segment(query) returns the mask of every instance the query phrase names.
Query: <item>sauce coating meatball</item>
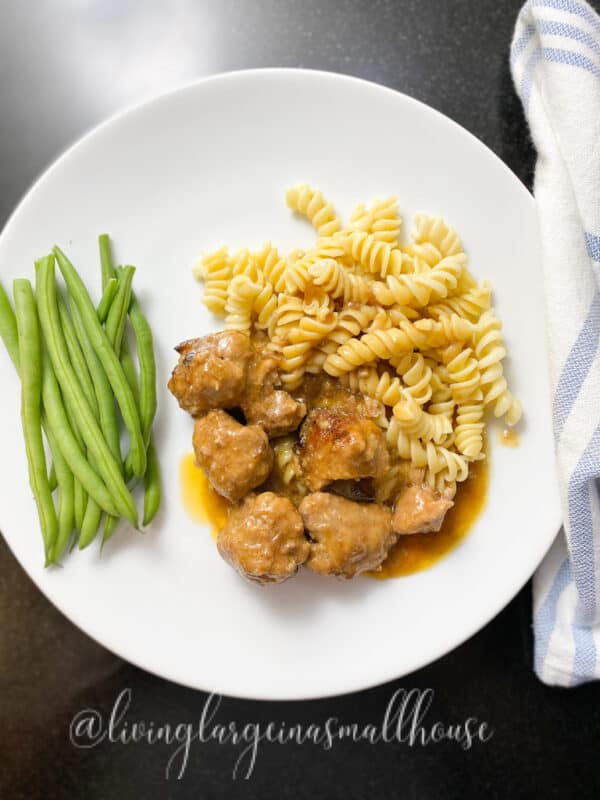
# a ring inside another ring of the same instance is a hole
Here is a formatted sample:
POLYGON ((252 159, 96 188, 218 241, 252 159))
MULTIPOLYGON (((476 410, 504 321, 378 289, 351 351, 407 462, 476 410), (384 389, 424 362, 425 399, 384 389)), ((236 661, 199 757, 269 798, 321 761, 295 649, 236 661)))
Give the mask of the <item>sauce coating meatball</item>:
POLYGON ((183 342, 175 348, 180 356, 178 364, 174 368, 168 387, 179 403, 180 407, 194 416, 198 416, 212 409, 219 408, 231 408, 239 405, 244 395, 248 365, 254 352, 249 337, 235 330, 230 330, 183 342))
POLYGON ((265 481, 273 465, 273 453, 269 445, 267 436, 259 426, 243 426, 223 410, 215 410, 196 420, 193 436, 193 445, 197 463, 205 472, 210 483, 217 492, 233 502, 238 501, 249 491, 265 481))
POLYGON ((329 493, 317 492, 306 496, 300 504, 299 510, 306 528, 312 541, 307 565, 316 572, 327 575, 334 575, 344 578, 351 578, 362 572, 379 568, 397 538, 391 529, 391 511, 387 508, 374 503, 358 503, 329 493))
POLYGON ((306 414, 305 403, 296 401, 288 392, 280 388, 279 367, 279 359, 268 353, 257 353, 251 361, 248 369, 246 389, 241 406, 247 421, 252 424, 260 424, 270 438, 282 436, 296 429, 306 414))
POLYGON ((425 486, 413 485, 406 488, 397 499, 392 520, 392 527, 395 532, 402 535, 420 533, 440 531, 446 512, 454 505, 451 499, 442 496, 425 486))
POLYGON ((272 492, 266 492, 259 494, 250 494, 231 511, 227 522, 220 534, 217 543, 221 556, 243 576, 257 583, 279 583, 293 576, 309 555, 309 544, 304 535, 304 527, 300 514, 288 499, 272 492))
POLYGON ((363 478, 377 478, 383 475, 389 467, 389 457, 384 436, 380 428, 371 420, 350 413, 340 412, 330 408, 316 408, 310 412, 301 429, 299 455, 304 483, 314 492, 336 480, 357 480, 363 478))

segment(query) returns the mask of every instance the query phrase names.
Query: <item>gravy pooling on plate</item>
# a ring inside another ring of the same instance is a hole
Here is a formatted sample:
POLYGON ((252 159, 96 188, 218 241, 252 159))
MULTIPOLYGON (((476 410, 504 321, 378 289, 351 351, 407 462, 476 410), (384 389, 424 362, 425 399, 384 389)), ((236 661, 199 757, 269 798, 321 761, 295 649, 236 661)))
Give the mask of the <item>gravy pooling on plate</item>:
POLYGON ((287 191, 288 206, 313 223, 318 237, 314 247, 282 257, 270 243, 254 253, 244 248, 230 256, 226 247, 204 256, 196 275, 205 282, 204 304, 226 319, 224 332, 181 343, 169 387, 183 409, 195 417, 193 443, 196 460, 214 490, 232 504, 217 543, 221 556, 246 577, 259 583, 279 582, 292 576, 303 565, 321 574, 351 578, 363 572, 379 570, 399 540, 438 533, 460 487, 484 456, 485 409, 512 427, 521 418, 521 406, 508 389, 501 364, 506 353, 487 282, 478 283, 468 269, 460 237, 441 218, 417 215, 410 242, 401 242, 401 222, 395 197, 356 207, 344 229, 331 204, 316 190, 303 184, 287 191))
MULTIPOLYGON (((474 464, 468 479, 461 487, 455 498, 454 505, 446 515, 440 531, 403 537, 394 545, 378 571, 368 572, 364 574, 381 580, 409 575, 427 569, 458 545, 469 533, 486 504, 489 480, 489 461, 485 459, 474 464)), ((184 506, 192 519, 208 523, 215 541, 226 520, 229 504, 211 488, 202 470, 196 465, 193 453, 189 453, 183 458, 180 473, 184 506)))

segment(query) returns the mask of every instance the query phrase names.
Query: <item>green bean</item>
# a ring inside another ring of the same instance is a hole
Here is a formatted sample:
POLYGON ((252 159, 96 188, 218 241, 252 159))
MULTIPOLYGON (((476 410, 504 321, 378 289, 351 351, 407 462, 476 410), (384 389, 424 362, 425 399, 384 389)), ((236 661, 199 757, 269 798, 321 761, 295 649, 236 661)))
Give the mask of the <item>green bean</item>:
MULTIPOLYGON (((112 256, 110 250, 110 241, 107 235, 101 235, 99 239, 103 282, 109 283, 117 280, 111 276, 116 274, 112 261, 112 256)), ((122 338, 121 343, 121 364, 126 378, 134 394, 137 392, 137 381, 135 373, 135 368, 126 342, 122 338)), ((107 516, 105 523, 102 540, 102 545, 112 537, 118 527, 119 519, 112 516, 107 516)))
POLYGON ((75 525, 78 532, 80 531, 82 526, 89 497, 79 479, 74 478, 74 495, 75 517, 75 525))
MULTIPOLYGON (((121 351, 121 356, 120 360, 125 375, 134 396, 136 404, 139 410, 139 390, 135 365, 128 346, 127 342, 123 340, 121 351)), ((133 476, 132 468, 129 459, 126 457, 124 468, 125 479, 128 483, 133 476)))
POLYGON ((98 240, 101 264, 102 284, 103 291, 105 291, 110 280, 116 276, 113 263, 110 239, 107 234, 101 234, 98 240))
POLYGON ((47 476, 45 455, 42 437, 41 416, 42 360, 38 317, 32 287, 27 279, 15 279, 13 286, 18 338, 22 388, 21 395, 21 416, 29 469, 29 480, 37 506, 45 550, 46 565, 52 563, 52 551, 58 535, 58 523, 47 476))
MULTIPOLYGON (((148 443, 147 458, 147 469, 145 477, 144 510, 143 524, 147 525, 154 517, 160 504, 161 492, 159 463, 152 436, 152 425, 156 411, 156 369, 154 355, 152 332, 134 293, 131 294, 130 319, 135 332, 140 370, 140 386, 138 390, 135 368, 129 350, 125 344, 121 351, 121 362, 127 378, 134 392, 140 411, 140 416, 144 438, 148 443)), ((130 464, 126 462, 126 476, 131 470, 130 464)))
POLYGON ((117 290, 118 282, 116 278, 111 278, 107 283, 100 302, 96 311, 98 318, 101 323, 104 323, 106 319, 117 290))
POLYGON ((55 562, 60 559, 69 541, 75 520, 74 507, 75 503, 74 492, 74 477, 62 454, 53 432, 49 427, 46 431, 49 444, 52 452, 56 473, 56 477, 59 490, 58 495, 58 534, 53 553, 55 562))
MULTIPOLYGON (((97 494, 98 484, 94 483, 91 491, 85 484, 80 471, 71 467, 75 475, 80 478, 88 493, 109 513, 122 513, 135 524, 136 520, 136 511, 134 502, 123 480, 119 465, 112 454, 105 440, 89 405, 81 393, 77 391, 78 382, 67 355, 65 343, 59 323, 56 299, 56 286, 54 278, 54 257, 47 257, 42 262, 40 270, 40 288, 38 295, 43 332, 51 361, 65 398, 73 407, 80 432, 91 456, 98 465, 98 470, 110 497, 109 502, 103 493, 97 494)), ((99 477, 88 463, 89 470, 101 482, 99 477)), ((65 448, 62 453, 68 461, 69 453, 65 448)), ((83 457, 81 450, 77 447, 76 452, 83 457)))
POLYGON ((128 346, 126 342, 123 342, 121 349, 121 364, 125 375, 134 395, 137 404, 139 405, 139 400, 137 378, 135 366, 128 346))
MULTIPOLYGON (((91 374, 95 396, 99 410, 99 419, 100 427, 106 441, 122 472, 119 429, 118 425, 114 400, 108 379, 95 353, 88 336, 79 311, 76 305, 72 301, 71 308, 76 333, 91 374)), ((83 529, 80 539, 80 547, 84 547, 90 541, 87 536, 83 537, 83 529)), ((86 530, 90 532, 93 524, 94 516, 93 515, 86 525, 86 530)), ((99 517, 95 526, 98 527, 99 517)))
POLYGON ((8 297, 2 285, 0 283, 0 336, 13 363, 18 374, 19 372, 19 342, 16 318, 8 297))
MULTIPOLYGON (((106 334, 99 321, 86 289, 74 267, 58 247, 54 247, 54 251, 57 257, 59 266, 74 302, 78 307, 85 327, 93 347, 106 373, 120 409, 130 440, 130 453, 133 472, 138 477, 144 476, 146 465, 146 454, 139 415, 133 394, 121 367, 119 359, 115 353, 106 334)), ((125 485, 119 472, 120 482, 125 485)))
POLYGON ((76 334, 73 321, 70 316, 63 298, 61 294, 57 293, 58 310, 63 334, 67 347, 69 357, 82 391, 92 410, 95 416, 98 417, 99 411, 89 369, 76 334))
MULTIPOLYGON (((13 310, 7 295, 0 283, 0 335, 10 356, 17 373, 20 378, 19 351, 19 345, 16 318, 13 310)), ((57 484, 56 473, 53 463, 49 469, 48 480, 51 493, 56 489, 57 484)), ((49 425, 47 415, 42 406, 42 425, 47 435, 49 431, 49 425)))
MULTIPOLYGON (((74 476, 74 503, 75 525, 77 532, 81 530, 88 502, 88 494, 78 478, 74 476)), ((86 449, 77 424, 77 413, 67 397, 63 398, 65 411, 70 421, 71 429, 80 450, 84 455, 88 461, 86 449)), ((93 470, 94 465, 90 464, 93 470)))
MULTIPOLYGON (((52 463, 49 470, 48 476, 48 480, 51 492, 54 492, 58 485, 57 480, 56 469, 54 463, 52 463)), ((48 432, 44 424, 44 420, 42 417, 42 424, 47 434, 48 432)))
POLYGON ((61 452, 68 464, 75 477, 88 494, 92 497, 105 509, 117 514, 116 507, 110 493, 100 478, 91 467, 86 458, 71 427, 63 402, 57 379, 52 369, 49 356, 44 352, 43 393, 43 401, 52 429, 61 452))
POLYGON ((154 353, 152 331, 141 309, 135 293, 132 293, 130 312, 130 318, 136 339, 138 358, 140 369, 139 413, 145 442, 148 443, 157 407, 156 390, 156 367, 154 353))
POLYGON ((131 299, 132 292, 131 287, 135 271, 135 267, 127 266, 119 273, 118 280, 119 285, 113 302, 106 320, 106 333, 116 353, 120 352, 122 339, 131 299))
POLYGON ((102 541, 102 545, 111 538, 114 533, 115 533, 119 523, 120 519, 112 516, 106 518, 103 534, 102 541))
POLYGON ((161 488, 159 464, 153 438, 151 435, 148 447, 148 465, 144 483, 144 503, 143 526, 148 525, 157 513, 161 500, 161 488))
POLYGON ((89 499, 79 537, 79 548, 83 549, 89 545, 95 538, 99 529, 103 511, 93 500, 89 499))
POLYGON ((120 438, 115 405, 109 381, 97 357, 86 331, 81 315, 77 306, 71 301, 72 316, 76 334, 81 347, 90 372, 95 396, 99 412, 99 420, 101 429, 109 448, 119 464, 121 459, 120 444, 120 438))

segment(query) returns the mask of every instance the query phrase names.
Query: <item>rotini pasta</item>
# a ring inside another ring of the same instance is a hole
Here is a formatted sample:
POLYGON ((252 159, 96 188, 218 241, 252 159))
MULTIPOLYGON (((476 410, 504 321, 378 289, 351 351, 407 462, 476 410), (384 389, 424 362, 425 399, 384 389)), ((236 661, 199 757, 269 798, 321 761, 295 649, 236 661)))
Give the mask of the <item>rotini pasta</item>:
MULTIPOLYGON (((342 227, 331 203, 316 189, 304 184, 290 188, 286 194, 287 205, 310 221, 317 233, 313 246, 283 254, 269 241, 256 252, 243 248, 231 255, 225 246, 203 256, 194 273, 205 285, 203 302, 214 313, 225 317, 225 326, 261 337, 281 361, 281 382, 291 392, 302 386, 306 375, 329 375, 351 390, 370 399, 373 417, 385 434, 392 461, 389 473, 377 488, 378 501, 386 503, 417 470, 423 483, 451 497, 458 483, 466 479, 470 463, 484 457, 485 409, 512 426, 521 418, 521 406, 509 390, 502 365, 506 354, 499 321, 492 310, 491 287, 487 281, 478 282, 469 271, 460 236, 441 217, 416 214, 409 242, 400 242, 401 223, 396 196, 374 201, 370 206, 356 205, 346 228, 342 227)), ((275 467, 285 485, 300 480, 300 469, 292 436, 274 442, 275 467)))
POLYGON ((257 265, 262 272, 265 278, 271 285, 276 293, 284 291, 285 285, 285 281, 284 276, 287 263, 285 259, 279 255, 277 249, 268 241, 259 252, 254 255, 257 265))
POLYGON ((229 260, 227 247, 223 247, 203 257, 199 265, 195 268, 194 273, 198 280, 204 280, 205 288, 203 299, 204 304, 215 314, 224 314, 229 284, 232 274, 231 264, 229 260))
POLYGON ((398 247, 401 222, 398 212, 398 204, 396 196, 381 200, 376 200, 368 210, 362 203, 356 206, 350 217, 350 229, 372 234, 375 239, 398 247))
POLYGON ((308 269, 309 280, 315 285, 320 287, 334 299, 340 299, 344 304, 351 303, 358 303, 365 304, 371 297, 371 285, 366 279, 349 271, 333 258, 325 258, 310 265, 308 269))
POLYGON ((407 435, 397 419, 393 418, 390 422, 387 432, 387 440, 389 445, 396 449, 400 458, 410 461, 416 467, 426 467, 433 476, 443 472, 446 481, 464 481, 468 476, 468 460, 464 455, 435 444, 431 441, 424 442, 417 438, 407 435))
POLYGON ((252 325, 252 315, 255 301, 261 290, 260 284, 250 280, 245 275, 236 275, 231 279, 225 309, 226 314, 225 325, 226 329, 233 329, 249 333, 252 325))
POLYGON ((395 419, 406 434, 424 441, 432 441, 437 444, 441 443, 452 430, 452 424, 449 418, 443 414, 434 414, 423 410, 422 406, 408 392, 404 391, 399 401, 394 405, 393 414, 395 419))
POLYGON ((387 406, 394 406, 402 399, 402 383, 398 377, 394 377, 387 371, 380 375, 375 367, 362 367, 340 377, 341 383, 352 390, 373 398, 387 406))
POLYGON ((481 372, 480 382, 485 405, 494 404, 494 416, 499 417, 504 417, 508 425, 515 425, 520 419, 522 412, 520 404, 512 395, 508 389, 506 380, 503 373, 502 360, 506 353, 501 334, 501 323, 494 315, 492 311, 488 311, 481 318, 474 331, 473 338, 475 353, 479 361, 479 368, 481 372))
POLYGON ((325 200, 321 192, 312 188, 306 184, 302 184, 290 188, 286 193, 286 200, 289 207, 293 210, 305 216, 314 226, 321 237, 331 236, 339 230, 340 226, 331 203, 325 200))
POLYGON ((401 250, 377 239, 374 235, 361 231, 357 231, 349 234, 345 239, 346 251, 354 259, 370 274, 377 274, 384 278, 388 275, 398 275, 402 273, 405 258, 401 250))
POLYGON ((298 478, 300 471, 295 449, 296 439, 292 436, 286 436, 276 440, 273 444, 274 460, 275 466, 283 483, 288 486, 295 478, 298 478))
POLYGON ((455 256, 448 256, 437 263, 434 267, 427 271, 406 275, 389 275, 385 282, 374 282, 373 287, 373 293, 376 301, 385 306, 396 304, 418 308, 423 308, 433 301, 444 299, 457 287, 466 259, 463 253, 455 256))
POLYGON ((458 451, 472 460, 480 458, 483 446, 483 435, 484 425, 483 420, 484 410, 482 402, 460 405, 459 404, 456 415, 456 421, 454 441, 458 451))
POLYGON ((415 243, 419 245, 429 244, 434 246, 438 251, 441 257, 444 258, 462 253, 462 245, 457 233, 439 217, 417 214, 414 220, 414 226, 412 237, 415 243))

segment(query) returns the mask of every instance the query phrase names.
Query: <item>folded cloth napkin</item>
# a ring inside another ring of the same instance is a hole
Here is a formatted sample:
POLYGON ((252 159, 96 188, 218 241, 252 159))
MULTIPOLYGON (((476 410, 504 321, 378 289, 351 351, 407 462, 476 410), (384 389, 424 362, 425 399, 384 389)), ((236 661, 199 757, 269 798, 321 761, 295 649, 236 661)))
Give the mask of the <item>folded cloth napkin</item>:
POLYGON ((534 578, 535 670, 542 682, 569 687, 600 677, 600 198, 600 17, 582 0, 528 0, 519 14, 511 50, 511 70, 538 154, 534 185, 541 235, 553 410, 553 423, 564 526, 534 578))

